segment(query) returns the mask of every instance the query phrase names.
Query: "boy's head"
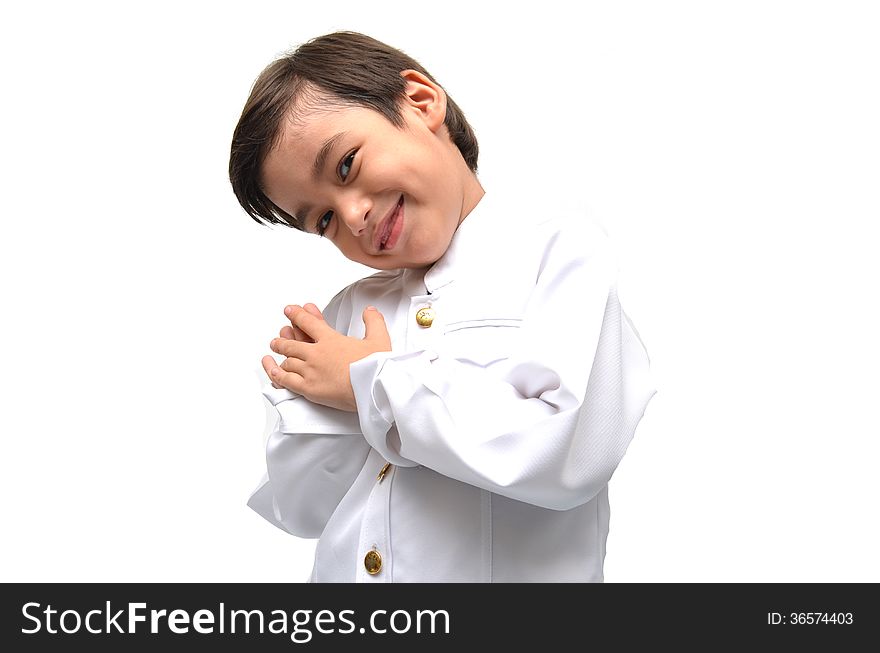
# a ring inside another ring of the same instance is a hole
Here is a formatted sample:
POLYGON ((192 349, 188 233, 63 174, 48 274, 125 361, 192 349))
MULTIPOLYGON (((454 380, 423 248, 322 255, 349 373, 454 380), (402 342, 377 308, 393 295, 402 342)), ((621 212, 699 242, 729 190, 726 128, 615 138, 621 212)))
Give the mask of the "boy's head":
POLYGON ((270 64, 256 80, 233 136, 229 169, 233 189, 241 205, 256 222, 280 224, 329 237, 346 257, 378 269, 426 266, 441 257, 458 225, 484 194, 476 178, 478 147, 474 134, 459 108, 425 70, 409 56, 365 35, 341 31, 311 40, 292 53, 270 64))

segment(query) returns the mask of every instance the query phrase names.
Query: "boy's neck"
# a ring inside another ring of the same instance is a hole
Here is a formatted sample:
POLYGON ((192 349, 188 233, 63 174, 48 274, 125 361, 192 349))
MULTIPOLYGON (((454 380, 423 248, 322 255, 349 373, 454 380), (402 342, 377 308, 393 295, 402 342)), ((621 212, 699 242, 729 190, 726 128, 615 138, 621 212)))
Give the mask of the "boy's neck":
POLYGON ((480 201, 485 193, 485 191, 477 178, 476 174, 468 169, 468 174, 465 179, 465 187, 464 187, 461 217, 458 224, 460 225, 476 206, 480 201))

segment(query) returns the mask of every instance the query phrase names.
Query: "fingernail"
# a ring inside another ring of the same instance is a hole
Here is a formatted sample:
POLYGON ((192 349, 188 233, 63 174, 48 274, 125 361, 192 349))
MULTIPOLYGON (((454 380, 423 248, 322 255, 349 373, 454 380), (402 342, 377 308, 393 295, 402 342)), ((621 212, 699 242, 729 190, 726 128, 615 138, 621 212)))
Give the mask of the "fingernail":
POLYGON ((370 305, 368 307, 367 305, 367 310, 377 310, 374 306, 370 305))
POLYGON ((284 311, 285 315, 289 316, 292 314, 293 310, 294 309, 290 306, 289 306, 284 309, 284 311))

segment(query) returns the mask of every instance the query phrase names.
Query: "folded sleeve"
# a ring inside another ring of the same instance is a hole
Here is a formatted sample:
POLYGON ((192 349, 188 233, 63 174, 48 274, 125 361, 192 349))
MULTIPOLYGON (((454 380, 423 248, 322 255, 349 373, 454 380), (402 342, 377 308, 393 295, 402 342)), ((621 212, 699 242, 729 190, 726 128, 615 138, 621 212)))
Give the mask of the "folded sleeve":
MULTIPOLYGON (((248 506, 276 526, 289 533, 303 538, 317 538, 362 468, 370 448, 362 434, 356 414, 316 404, 291 391, 265 383, 263 394, 275 416, 275 424, 271 427, 266 446, 266 472, 248 501, 248 506)), ((339 308, 344 296, 344 291, 333 299, 323 313, 328 322, 335 327, 339 322, 339 308)))
POLYGON ((366 440, 388 460, 399 465, 422 465, 450 477, 523 502, 562 511, 587 502, 606 485, 629 443, 654 391, 646 349, 621 308, 616 291, 617 262, 606 236, 597 230, 575 229, 561 230, 549 239, 527 306, 515 350, 501 366, 479 367, 429 349, 404 353, 378 352, 350 365, 361 428, 366 440))

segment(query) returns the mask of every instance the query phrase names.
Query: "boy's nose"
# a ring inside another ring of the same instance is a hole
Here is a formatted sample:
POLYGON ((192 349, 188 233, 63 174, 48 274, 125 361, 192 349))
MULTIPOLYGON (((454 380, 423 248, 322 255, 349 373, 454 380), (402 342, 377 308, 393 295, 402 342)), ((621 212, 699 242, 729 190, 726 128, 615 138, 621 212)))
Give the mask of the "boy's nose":
POLYGON ((346 201, 344 205, 340 207, 340 215, 342 220, 356 237, 366 232, 368 223, 367 218, 372 205, 366 198, 360 199, 351 199, 346 201))

